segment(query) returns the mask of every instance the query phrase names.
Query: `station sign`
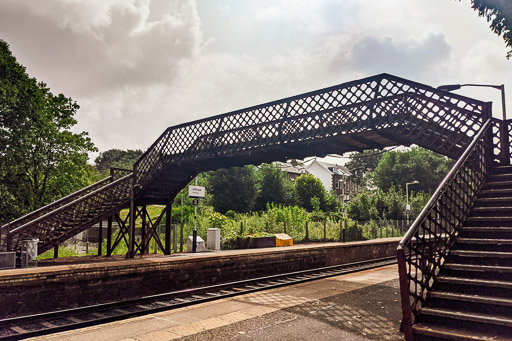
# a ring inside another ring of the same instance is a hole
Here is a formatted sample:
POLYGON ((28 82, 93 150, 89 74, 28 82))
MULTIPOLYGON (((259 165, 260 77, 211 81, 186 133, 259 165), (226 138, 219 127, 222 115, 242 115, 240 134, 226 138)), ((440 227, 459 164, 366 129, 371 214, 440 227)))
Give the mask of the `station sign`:
POLYGON ((205 187, 201 186, 189 186, 189 198, 201 198, 201 199, 205 197, 205 187))

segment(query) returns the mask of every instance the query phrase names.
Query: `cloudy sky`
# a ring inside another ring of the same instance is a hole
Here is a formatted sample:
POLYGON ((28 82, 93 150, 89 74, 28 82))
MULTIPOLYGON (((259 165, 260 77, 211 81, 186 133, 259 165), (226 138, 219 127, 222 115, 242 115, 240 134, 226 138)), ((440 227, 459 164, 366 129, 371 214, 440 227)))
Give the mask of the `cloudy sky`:
MULTIPOLYGON (((469 0, 256 0, 251 1, 221 0, 173 1, 169 0, 1 0, 0 5, 0 38, 8 42, 13 53, 31 76, 47 83, 54 93, 63 93, 77 101, 80 106, 77 131, 87 131, 100 151, 116 148, 145 149, 169 126, 384 72, 435 86, 450 83, 475 83, 506 84, 508 100, 512 100, 512 62, 505 58, 507 50, 502 39, 491 32, 486 21, 470 8, 469 0)), ((501 117, 500 93, 493 89, 465 88, 457 93, 494 103, 495 116, 501 117)))

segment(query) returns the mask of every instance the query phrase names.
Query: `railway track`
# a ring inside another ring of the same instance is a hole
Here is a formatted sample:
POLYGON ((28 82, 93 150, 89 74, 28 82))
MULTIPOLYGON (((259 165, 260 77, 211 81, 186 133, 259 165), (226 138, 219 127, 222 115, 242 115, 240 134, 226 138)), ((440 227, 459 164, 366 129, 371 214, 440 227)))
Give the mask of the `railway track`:
POLYGON ((396 263, 396 257, 386 257, 372 260, 307 270, 283 274, 221 284, 154 295, 118 302, 99 304, 45 313, 9 318, 0 320, 0 340, 16 340, 90 326, 157 312, 239 295, 326 278, 383 266, 396 263))

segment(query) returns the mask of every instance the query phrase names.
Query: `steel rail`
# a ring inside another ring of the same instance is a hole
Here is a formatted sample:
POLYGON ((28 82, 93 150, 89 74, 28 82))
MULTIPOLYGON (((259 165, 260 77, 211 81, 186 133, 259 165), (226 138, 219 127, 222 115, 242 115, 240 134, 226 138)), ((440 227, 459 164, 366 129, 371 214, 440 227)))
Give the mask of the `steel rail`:
POLYGON ((395 256, 376 259, 294 272, 202 287, 159 294, 118 302, 105 303, 32 315, 8 318, 0 320, 0 340, 18 340, 24 338, 43 335, 105 323, 113 321, 182 307, 274 288, 297 284, 340 275, 397 263, 395 256))

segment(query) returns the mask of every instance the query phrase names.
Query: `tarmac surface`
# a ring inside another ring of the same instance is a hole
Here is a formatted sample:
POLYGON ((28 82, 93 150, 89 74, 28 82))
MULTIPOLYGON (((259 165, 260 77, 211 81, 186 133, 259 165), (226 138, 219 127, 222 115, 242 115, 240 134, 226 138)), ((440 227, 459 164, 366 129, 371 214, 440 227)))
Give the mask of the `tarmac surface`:
POLYGON ((310 282, 253 293, 115 322, 31 339, 32 340, 54 340, 87 341, 111 340, 134 341, 165 340, 355 340, 403 340, 403 335, 398 331, 401 317, 397 265, 383 267, 310 282))

